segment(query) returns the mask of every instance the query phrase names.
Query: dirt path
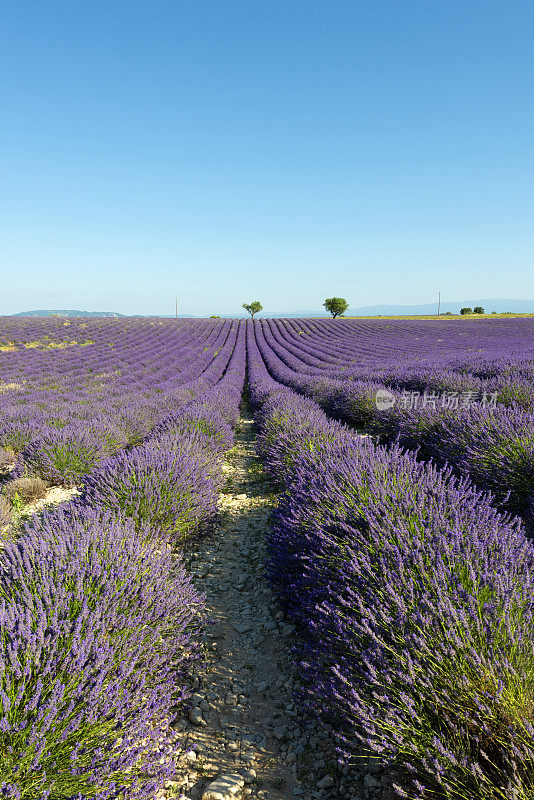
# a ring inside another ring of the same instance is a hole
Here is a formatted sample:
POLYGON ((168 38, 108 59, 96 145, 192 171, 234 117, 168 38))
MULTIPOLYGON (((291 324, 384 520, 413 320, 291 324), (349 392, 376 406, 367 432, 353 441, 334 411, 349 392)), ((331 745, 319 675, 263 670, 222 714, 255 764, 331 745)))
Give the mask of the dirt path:
POLYGON ((254 450, 253 419, 244 417, 234 446, 224 466, 228 486, 220 498, 223 520, 220 528, 198 542, 196 549, 190 553, 192 571, 207 596, 207 603, 214 622, 207 636, 207 648, 212 654, 194 686, 193 706, 178 722, 178 730, 186 734, 181 762, 181 772, 167 788, 166 796, 219 800, 209 787, 217 777, 226 776, 227 793, 219 797, 256 797, 262 800, 287 800, 294 798, 339 798, 340 784, 328 774, 334 765, 325 761, 329 743, 316 734, 300 716, 294 693, 295 686, 291 671, 290 645, 294 628, 286 622, 263 575, 265 541, 272 502, 269 485, 264 478, 254 450))

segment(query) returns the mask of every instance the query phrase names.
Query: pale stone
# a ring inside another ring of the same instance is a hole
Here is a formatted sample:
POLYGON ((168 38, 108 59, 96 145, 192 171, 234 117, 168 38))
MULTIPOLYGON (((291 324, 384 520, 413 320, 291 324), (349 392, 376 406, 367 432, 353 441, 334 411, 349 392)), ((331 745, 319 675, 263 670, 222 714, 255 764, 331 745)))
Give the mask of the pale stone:
POLYGON ((244 787, 245 782, 243 776, 237 773, 231 773, 222 775, 210 784, 204 792, 202 796, 202 800, 233 800, 240 794, 244 787))

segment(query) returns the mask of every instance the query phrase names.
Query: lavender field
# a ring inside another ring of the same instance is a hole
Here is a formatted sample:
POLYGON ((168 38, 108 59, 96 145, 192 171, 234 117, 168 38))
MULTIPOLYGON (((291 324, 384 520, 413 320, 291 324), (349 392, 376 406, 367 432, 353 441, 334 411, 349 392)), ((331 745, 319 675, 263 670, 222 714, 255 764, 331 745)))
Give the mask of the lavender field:
POLYGON ((1 528, 0 797, 51 800, 256 797, 271 800, 295 798, 534 799, 534 504, 534 321, 530 319, 443 320, 164 320, 156 318, 72 319, 2 318, 0 325, 0 524, 1 528), (248 636, 251 650, 242 662, 237 637, 219 663, 217 681, 225 682, 223 664, 234 664, 226 698, 219 708, 214 685, 200 690, 202 670, 221 646, 213 641, 213 600, 228 591, 212 553, 234 553, 243 572, 227 577, 245 595, 245 624, 231 617, 232 636, 248 636), (248 701, 286 689, 283 724, 270 725, 262 710, 247 740, 246 686, 254 687, 254 654, 262 652, 263 686, 248 701), (247 440, 255 455, 239 493, 229 485, 228 470, 253 415, 254 429, 247 440), (232 540, 231 551, 224 550, 224 538, 243 530, 262 539, 232 540), (248 503, 249 484, 266 513, 263 523, 248 503), (275 639, 280 659, 291 664, 286 675, 269 648, 275 639), (233 515, 230 527, 223 524, 228 503, 233 515), (206 728, 203 745, 188 746, 206 728), (206 567, 193 570, 191 553, 206 567), (279 771, 269 779, 268 762, 279 771))

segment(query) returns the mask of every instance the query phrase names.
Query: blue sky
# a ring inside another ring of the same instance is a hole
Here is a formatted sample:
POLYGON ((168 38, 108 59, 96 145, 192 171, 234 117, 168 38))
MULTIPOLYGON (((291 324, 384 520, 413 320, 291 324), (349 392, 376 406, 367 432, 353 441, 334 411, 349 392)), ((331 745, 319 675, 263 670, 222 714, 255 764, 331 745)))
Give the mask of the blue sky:
POLYGON ((441 291, 444 298, 483 297, 533 298, 534 6, 526 2, 416 1, 214 0, 21 2, 3 5, 0 38, 2 85, 0 105, 0 266, 3 273, 0 314, 39 308, 83 308, 145 314, 172 314, 177 292, 181 311, 200 315, 239 312, 243 302, 259 298, 266 310, 319 309, 325 296, 342 295, 354 305, 429 302, 441 291))

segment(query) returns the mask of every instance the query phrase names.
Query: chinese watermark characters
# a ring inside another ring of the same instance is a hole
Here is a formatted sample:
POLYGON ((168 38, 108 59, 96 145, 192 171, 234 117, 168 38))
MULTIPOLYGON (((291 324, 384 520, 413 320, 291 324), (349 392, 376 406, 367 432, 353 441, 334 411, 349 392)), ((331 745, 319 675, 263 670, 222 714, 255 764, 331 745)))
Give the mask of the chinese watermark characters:
POLYGON ((441 409, 448 410, 464 410, 476 406, 482 407, 484 410, 496 408, 498 399, 498 392, 477 392, 472 390, 464 391, 445 391, 440 393, 426 390, 423 392, 404 389, 398 397, 386 389, 379 389, 376 394, 376 405, 379 410, 386 410, 393 407, 396 403, 404 410, 437 410, 441 409))

